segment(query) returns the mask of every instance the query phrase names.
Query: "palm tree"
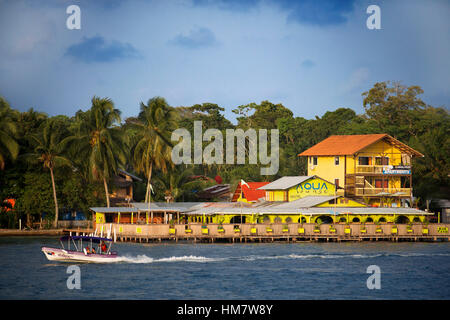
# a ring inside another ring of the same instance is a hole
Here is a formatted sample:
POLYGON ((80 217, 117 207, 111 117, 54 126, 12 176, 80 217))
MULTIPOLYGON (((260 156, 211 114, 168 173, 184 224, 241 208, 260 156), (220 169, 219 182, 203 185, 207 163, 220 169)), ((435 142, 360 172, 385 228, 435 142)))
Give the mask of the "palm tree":
POLYGON ((29 137, 31 143, 34 147, 33 153, 24 154, 23 157, 33 163, 38 162, 42 163, 43 167, 49 169, 51 178, 55 208, 54 228, 57 228, 59 210, 54 176, 54 169, 63 166, 70 166, 71 164, 70 160, 63 155, 63 146, 62 142, 63 138, 62 133, 61 126, 55 119, 50 119, 43 123, 42 127, 39 133, 29 137))
POLYGON ((172 144, 169 138, 170 133, 176 126, 177 114, 175 110, 168 105, 164 98, 156 97, 149 100, 146 106, 142 101, 140 105, 141 110, 137 120, 133 123, 138 132, 137 137, 137 141, 134 147, 133 154, 133 159, 135 168, 138 173, 143 173, 147 179, 147 186, 145 200, 148 204, 150 200, 150 185, 153 169, 159 169, 165 174, 169 166, 173 166, 171 159, 171 152, 172 144))
POLYGON ((184 195, 187 194, 188 190, 201 189, 211 184, 211 180, 205 180, 203 176, 194 176, 192 170, 180 170, 174 169, 168 171, 168 173, 156 179, 163 189, 167 202, 176 202, 180 197, 184 202, 184 195))
POLYGON ((0 169, 3 170, 5 166, 6 159, 9 158, 13 160, 17 158, 19 151, 19 145, 15 138, 17 131, 16 121, 13 119, 12 112, 9 105, 6 100, 0 97, 0 169))
POLYGON ((77 154, 79 164, 85 162, 89 172, 89 176, 97 181, 102 181, 104 185, 107 206, 110 207, 110 202, 108 184, 114 174, 117 174, 119 167, 125 164, 126 160, 127 146, 127 140, 121 129, 117 124, 120 124, 120 110, 114 108, 114 104, 112 100, 108 98, 101 98, 94 96, 92 99, 92 104, 91 109, 85 112, 78 112, 76 118, 76 124, 73 135, 65 139, 64 143, 73 153, 77 154))

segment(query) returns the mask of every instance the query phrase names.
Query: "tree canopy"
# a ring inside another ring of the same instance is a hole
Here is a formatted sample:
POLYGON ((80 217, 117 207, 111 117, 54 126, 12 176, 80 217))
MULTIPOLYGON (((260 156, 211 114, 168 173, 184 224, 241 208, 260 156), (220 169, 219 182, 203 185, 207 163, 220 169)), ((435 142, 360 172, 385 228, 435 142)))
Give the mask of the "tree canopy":
POLYGON ((140 109, 136 116, 122 119, 120 110, 116 109, 112 100, 108 98, 93 97, 90 108, 86 111, 79 111, 71 117, 61 115, 52 117, 32 109, 22 113, 10 107, 6 99, 0 98, 0 199, 16 198, 15 216, 6 221, 4 212, 0 224, 10 226, 20 215, 29 215, 39 218, 44 214, 54 220, 55 208, 59 205, 61 211, 87 211, 89 207, 109 204, 109 193, 114 190, 113 178, 121 168, 144 178, 135 187, 134 200, 139 201, 148 201, 150 181, 154 181, 152 199, 156 201, 179 201, 184 200, 195 201, 197 192, 212 182, 218 176, 233 189, 241 179, 248 181, 271 181, 283 175, 304 175, 307 171, 306 160, 298 154, 331 135, 352 134, 387 133, 422 153, 426 156, 414 160, 413 169, 414 196, 421 199, 420 205, 425 206, 424 199, 447 198, 450 193, 449 183, 450 157, 450 117, 448 109, 429 105, 420 98, 424 91, 418 86, 407 87, 397 82, 379 82, 361 95, 364 113, 358 114, 350 107, 340 107, 309 120, 295 115, 287 106, 266 101, 238 106, 231 111, 237 115, 236 125, 224 116, 224 108, 212 102, 199 103, 189 106, 170 106, 163 97, 155 97, 137 105, 140 109), (172 145, 170 138, 171 132, 177 128, 185 128, 193 134, 194 121, 202 121, 203 129, 214 128, 223 132, 227 129, 279 129, 279 158, 280 168, 276 176, 261 176, 259 165, 249 164, 229 165, 225 164, 173 165, 170 156, 172 145), (27 161, 25 155, 39 153, 42 161, 38 164, 27 161), (206 180, 195 180, 195 177, 208 177, 206 180))

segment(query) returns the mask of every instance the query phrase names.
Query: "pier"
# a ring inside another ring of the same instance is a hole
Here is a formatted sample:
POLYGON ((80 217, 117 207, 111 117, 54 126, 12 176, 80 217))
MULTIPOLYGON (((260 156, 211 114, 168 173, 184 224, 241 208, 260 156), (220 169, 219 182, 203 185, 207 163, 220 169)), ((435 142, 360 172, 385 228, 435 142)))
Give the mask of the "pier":
MULTIPOLYGON (((187 241, 213 243, 219 242, 226 243, 243 243, 256 242, 260 243, 280 241, 285 242, 319 241, 323 242, 366 241, 390 241, 394 242, 407 241, 411 242, 420 241, 436 242, 450 240, 449 224, 378 224, 320 224, 301 224, 297 223, 287 224, 210 224, 204 225, 200 224, 177 224, 173 225, 163 224, 123 224, 108 223, 97 225, 97 234, 103 228, 103 236, 110 230, 115 230, 117 241, 143 243, 187 241)), ((78 230, 74 229, 64 231, 73 235, 85 234, 89 230, 78 230)), ((111 238, 115 234, 111 232, 111 238)))

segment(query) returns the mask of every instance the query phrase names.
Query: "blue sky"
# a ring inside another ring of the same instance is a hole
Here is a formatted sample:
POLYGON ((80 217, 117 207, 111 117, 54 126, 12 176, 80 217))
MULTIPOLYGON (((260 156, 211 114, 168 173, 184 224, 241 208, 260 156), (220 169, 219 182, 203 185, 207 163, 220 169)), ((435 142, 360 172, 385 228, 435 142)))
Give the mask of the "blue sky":
POLYGON ((112 98, 125 117, 138 115, 139 103, 155 96, 165 97, 171 106, 189 106, 197 103, 212 102, 224 107, 227 118, 234 119, 233 109, 240 105, 267 100, 285 105, 297 116, 312 118, 340 107, 350 107, 358 113, 363 113, 361 93, 380 81, 400 81, 405 85, 420 85, 426 93, 421 97, 430 105, 449 107, 450 89, 450 3, 446 1, 375 1, 251 0, 243 1, 191 0, 155 1, 133 0, 124 1, 108 0, 91 1, 85 0, 22 0, 14 1, 0 0, 0 95, 6 98, 14 108, 24 111, 31 107, 51 115, 64 114, 71 116, 79 109, 88 110, 93 95, 112 98), (75 3, 81 8, 81 30, 66 29, 66 7, 75 3), (375 3, 381 7, 381 30, 370 30, 366 27, 367 7, 375 3))

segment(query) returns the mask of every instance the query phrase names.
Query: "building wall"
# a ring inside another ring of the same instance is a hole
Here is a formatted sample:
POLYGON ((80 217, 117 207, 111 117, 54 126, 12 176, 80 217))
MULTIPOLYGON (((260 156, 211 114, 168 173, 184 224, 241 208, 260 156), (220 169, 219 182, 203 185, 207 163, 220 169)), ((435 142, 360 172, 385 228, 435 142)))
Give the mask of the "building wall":
POLYGON ((335 205, 335 200, 328 201, 318 205, 315 207, 331 207, 331 208, 335 206, 338 207, 366 207, 366 205, 355 201, 348 198, 340 197, 342 198, 335 199, 337 200, 335 205))
POLYGON ((339 179, 339 185, 343 187, 344 185, 344 178, 345 156, 339 156, 339 165, 335 165, 335 156, 322 156, 317 158, 317 165, 313 165, 312 157, 308 157, 308 175, 311 176, 315 175, 320 177, 333 183, 335 182, 335 179, 339 179))
POLYGON ((383 141, 379 141, 363 149, 358 155, 363 156, 365 155, 374 157, 383 155, 384 156, 389 157, 389 165, 400 165, 402 156, 401 155, 401 151, 395 147, 383 141))
POLYGON ((299 186, 295 186, 289 189, 288 193, 289 197, 288 196, 288 201, 292 201, 297 200, 303 198, 307 196, 326 196, 326 195, 330 196, 335 195, 336 190, 335 185, 324 180, 319 178, 315 178, 302 182, 299 186))
POLYGON ((101 224, 106 223, 105 216, 105 214, 103 213, 98 213, 98 211, 95 215, 95 223, 97 224, 101 224))
POLYGON ((336 190, 335 185, 324 180, 320 178, 315 178, 302 182, 299 186, 294 186, 287 190, 270 190, 266 191, 266 201, 292 201, 300 199, 308 196, 329 195, 327 196, 335 195, 336 190))
POLYGON ((335 156, 318 156, 317 165, 313 166, 312 161, 309 159, 313 157, 308 157, 308 175, 317 175, 329 181, 334 182, 335 179, 339 179, 340 186, 343 186, 345 169, 348 175, 355 173, 355 164, 358 165, 358 156, 364 156, 373 157, 371 165, 375 165, 375 157, 384 156, 389 158, 389 165, 400 165, 402 158, 401 151, 388 143, 383 141, 379 141, 367 147, 357 154, 356 157, 350 156, 339 156, 339 165, 335 165, 335 156))
MULTIPOLYGON (((407 222, 425 222, 426 218, 426 215, 408 214, 363 214, 333 215, 332 213, 316 214, 294 214, 272 213, 270 214, 264 214, 260 215, 244 214, 241 216, 245 217, 245 223, 278 223, 303 223, 318 223, 320 218, 322 219, 326 217, 332 220, 332 223, 339 223, 341 219, 345 220, 342 222, 354 222, 364 223, 368 217, 375 223, 380 222, 395 223, 399 216, 406 217, 409 221, 407 222), (290 222, 286 219, 290 218, 290 222)), ((214 215, 208 221, 212 223, 222 223, 227 224, 231 223, 231 219, 234 217, 240 217, 240 214, 232 214, 214 215)), ((202 218, 196 219, 188 218, 188 222, 202 223, 202 218)))
POLYGON ((266 201, 286 201, 286 190, 273 190, 275 191, 269 190, 271 191, 266 191, 266 201))

